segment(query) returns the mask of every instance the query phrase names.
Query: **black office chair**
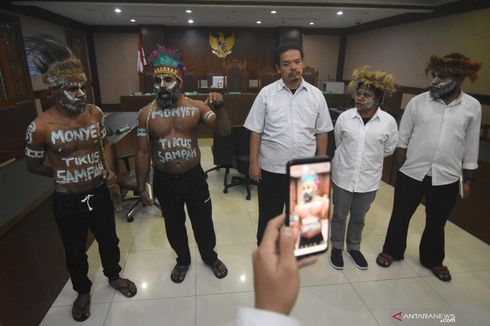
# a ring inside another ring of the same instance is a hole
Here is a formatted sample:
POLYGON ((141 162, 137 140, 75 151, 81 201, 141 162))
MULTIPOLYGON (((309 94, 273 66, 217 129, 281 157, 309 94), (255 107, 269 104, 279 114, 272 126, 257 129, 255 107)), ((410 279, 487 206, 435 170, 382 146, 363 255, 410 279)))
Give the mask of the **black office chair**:
POLYGON ((208 176, 208 172, 225 168, 225 175, 223 184, 226 185, 230 169, 232 167, 233 147, 233 139, 231 134, 224 136, 215 133, 213 137, 213 141, 212 150, 214 167, 205 171, 206 175, 206 179, 208 176))
POLYGON ((249 153, 250 141, 250 131, 242 126, 237 126, 232 128, 232 134, 234 146, 232 165, 242 176, 232 176, 230 183, 225 183, 225 186, 223 192, 227 193, 229 188, 240 185, 244 185, 246 189, 246 199, 249 200, 251 199, 251 185, 256 185, 249 177, 249 169, 250 157, 249 153))
MULTIPOLYGON (((134 202, 126 214, 126 218, 129 223, 133 222, 134 220, 133 214, 140 204, 143 205, 143 202, 140 196, 135 196, 125 197, 128 191, 137 191, 137 184, 135 172, 131 170, 129 160, 129 159, 135 155, 130 154, 122 156, 116 157, 115 156, 115 160, 123 160, 126 171, 121 173, 117 173, 117 183, 121 190, 122 202, 126 202, 130 201, 134 202)), ((161 210, 161 208, 158 202, 154 201, 154 206, 161 210)))

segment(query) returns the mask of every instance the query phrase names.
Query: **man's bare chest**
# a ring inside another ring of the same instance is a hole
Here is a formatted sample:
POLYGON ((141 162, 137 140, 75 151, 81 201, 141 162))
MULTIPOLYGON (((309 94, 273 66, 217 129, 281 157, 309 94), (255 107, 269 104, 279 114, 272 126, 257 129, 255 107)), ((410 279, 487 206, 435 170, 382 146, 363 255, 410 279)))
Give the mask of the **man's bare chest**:
POLYGON ((162 109, 150 112, 148 122, 149 133, 151 138, 160 138, 175 134, 189 134, 196 130, 199 124, 200 118, 199 109, 192 107, 181 106, 174 108, 162 109))

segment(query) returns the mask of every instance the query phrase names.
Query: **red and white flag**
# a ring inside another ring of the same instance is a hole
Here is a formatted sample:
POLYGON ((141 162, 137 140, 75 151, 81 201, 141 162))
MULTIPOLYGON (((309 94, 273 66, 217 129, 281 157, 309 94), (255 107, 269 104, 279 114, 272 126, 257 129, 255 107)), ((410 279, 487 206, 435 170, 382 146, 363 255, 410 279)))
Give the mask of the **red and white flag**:
POLYGON ((147 64, 144 51, 143 45, 141 32, 139 32, 138 35, 138 44, 137 63, 137 70, 140 74, 141 73, 144 71, 144 66, 147 64))

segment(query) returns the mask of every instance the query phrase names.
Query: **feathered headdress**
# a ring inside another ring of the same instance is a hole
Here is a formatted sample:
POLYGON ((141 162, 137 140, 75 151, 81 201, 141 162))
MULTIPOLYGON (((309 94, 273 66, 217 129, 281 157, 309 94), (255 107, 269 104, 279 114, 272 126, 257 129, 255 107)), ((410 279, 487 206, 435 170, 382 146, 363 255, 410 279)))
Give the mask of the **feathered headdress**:
POLYGON ((80 60, 75 57, 69 48, 68 48, 55 39, 48 35, 36 35, 38 36, 26 37, 25 40, 26 52, 36 70, 43 75, 42 81, 50 87, 57 87, 73 83, 85 83, 87 79, 80 60))
POLYGON ((388 95, 392 93, 396 90, 394 82, 394 78, 392 74, 387 73, 379 71, 370 71, 368 65, 354 69, 351 81, 348 86, 350 91, 356 91, 360 85, 363 85, 372 88, 377 89, 384 94, 388 95))
POLYGON ((441 70, 453 76, 463 76, 464 78, 468 77, 472 83, 477 79, 477 73, 481 68, 482 64, 478 61, 467 57, 461 54, 457 53, 454 53, 441 57, 434 55, 431 56, 427 64, 426 71, 426 75, 429 71, 436 70, 441 70))
POLYGON ((154 68, 154 74, 168 74, 174 76, 182 82, 185 71, 185 66, 181 61, 180 54, 178 50, 163 46, 159 45, 157 49, 151 52, 148 59, 152 64, 154 68))

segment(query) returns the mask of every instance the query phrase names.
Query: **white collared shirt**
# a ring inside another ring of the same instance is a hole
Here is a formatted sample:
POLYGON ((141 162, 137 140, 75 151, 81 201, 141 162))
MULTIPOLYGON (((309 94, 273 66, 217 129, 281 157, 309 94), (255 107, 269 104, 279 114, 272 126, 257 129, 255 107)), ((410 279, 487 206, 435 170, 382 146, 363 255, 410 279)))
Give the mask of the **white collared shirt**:
POLYGON ((303 80, 294 94, 287 88, 281 79, 261 89, 257 96, 244 124, 246 128, 261 135, 261 140, 259 156, 259 164, 261 168, 269 172, 285 174, 287 161, 296 158, 310 157, 315 155, 316 149, 316 134, 325 133, 334 129, 332 123, 325 98, 319 89, 303 80))
POLYGON ((338 116, 335 126, 335 137, 336 149, 332 164, 332 180, 336 185, 345 190, 352 192, 368 192, 377 190, 381 179, 384 157, 392 154, 396 147, 398 139, 397 125, 395 119, 389 114, 379 108, 370 120, 365 125, 362 119, 356 108, 351 108, 338 116))
POLYGON ((270 311, 263 310, 245 307, 239 307, 235 317, 235 326, 261 326, 259 325, 268 326, 299 326, 300 324, 298 320, 291 317, 270 311))
POLYGON ((400 171, 410 177, 420 181, 430 172, 432 179, 432 185, 443 185, 452 183, 458 180, 462 169, 474 170, 478 168, 478 161, 479 139, 481 120, 481 105, 476 99, 462 92, 459 97, 449 104, 445 104, 442 100, 433 100, 428 91, 411 99, 407 106, 400 122, 399 139, 398 147, 407 148, 406 160, 400 171))

